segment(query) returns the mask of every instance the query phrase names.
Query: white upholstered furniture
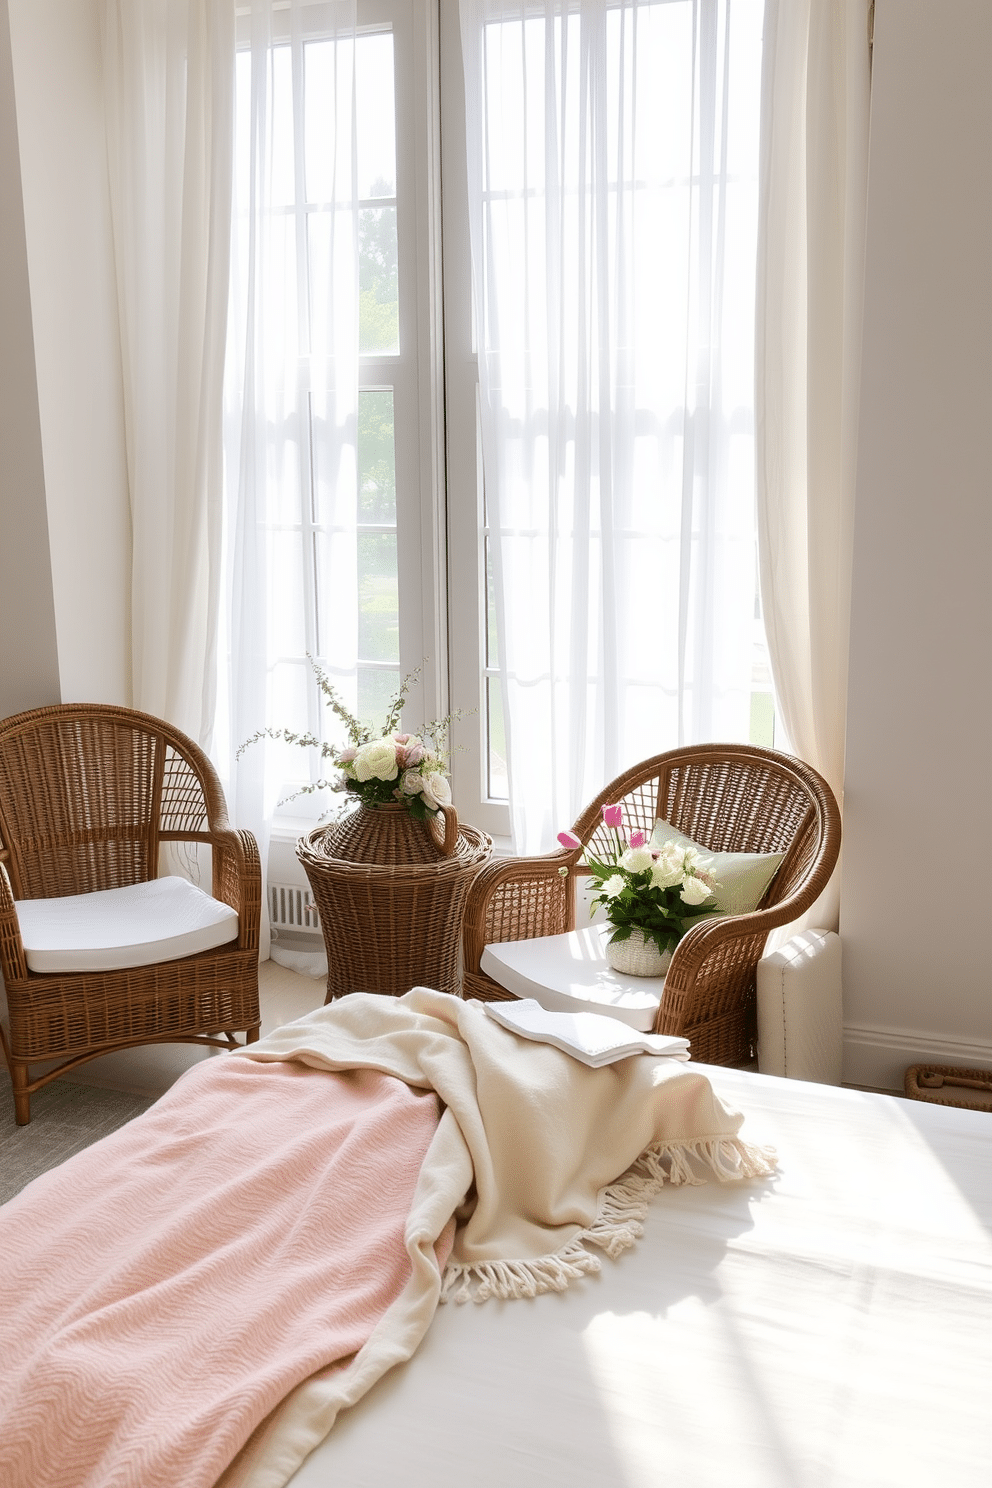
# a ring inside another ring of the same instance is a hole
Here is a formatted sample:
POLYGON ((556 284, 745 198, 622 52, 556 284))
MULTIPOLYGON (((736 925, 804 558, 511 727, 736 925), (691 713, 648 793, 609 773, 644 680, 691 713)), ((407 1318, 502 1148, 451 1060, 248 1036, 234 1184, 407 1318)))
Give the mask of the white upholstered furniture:
POLYGON ((780 948, 763 956, 757 967, 758 1063, 761 1072, 821 1083, 840 1084, 842 1076, 842 954, 840 937, 834 932, 812 929, 797 933, 780 948))
POLYGON ((708 1069, 716 1092, 748 1113, 742 1135, 775 1144, 781 1165, 776 1179, 664 1190, 651 1204, 644 1237, 635 1248, 565 1293, 502 1304, 441 1306, 419 1352, 346 1413, 293 1479, 293 1488, 378 1488, 397 1482, 408 1488, 830 1488, 986 1488, 992 1424, 992 1116, 726 1069, 708 1069))

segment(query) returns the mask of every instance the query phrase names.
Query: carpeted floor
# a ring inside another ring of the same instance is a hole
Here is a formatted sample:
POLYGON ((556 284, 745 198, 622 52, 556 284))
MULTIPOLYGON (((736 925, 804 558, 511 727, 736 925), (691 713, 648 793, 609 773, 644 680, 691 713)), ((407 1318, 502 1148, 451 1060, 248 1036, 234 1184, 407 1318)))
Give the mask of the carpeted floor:
POLYGON ((31 1122, 23 1128, 15 1125, 12 1090, 5 1071, 0 1065, 0 1203, 6 1202, 34 1178, 116 1129, 145 1110, 154 1102, 150 1099, 115 1091, 72 1084, 64 1079, 55 1080, 36 1093, 31 1099, 31 1122))

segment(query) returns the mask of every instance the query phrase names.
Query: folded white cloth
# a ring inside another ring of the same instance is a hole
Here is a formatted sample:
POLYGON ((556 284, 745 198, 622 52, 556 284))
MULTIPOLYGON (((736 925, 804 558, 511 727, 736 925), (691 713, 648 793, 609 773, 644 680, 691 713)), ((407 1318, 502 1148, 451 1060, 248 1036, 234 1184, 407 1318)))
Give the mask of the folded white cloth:
POLYGON ((547 1011, 534 999, 520 999, 510 1003, 487 1003, 483 1005, 488 1016, 511 1031, 534 1041, 548 1043, 592 1068, 599 1068, 634 1055, 645 1054, 687 1062, 689 1058, 689 1041, 685 1038, 633 1032, 629 1025, 617 1019, 595 1013, 572 1013, 547 1011))

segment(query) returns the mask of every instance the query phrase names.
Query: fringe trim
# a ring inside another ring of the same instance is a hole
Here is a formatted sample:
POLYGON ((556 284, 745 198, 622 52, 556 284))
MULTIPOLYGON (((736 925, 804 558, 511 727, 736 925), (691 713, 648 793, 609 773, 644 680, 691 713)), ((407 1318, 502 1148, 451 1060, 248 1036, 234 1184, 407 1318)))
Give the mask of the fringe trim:
POLYGON ((597 1217, 557 1252, 530 1260, 501 1260, 466 1264, 450 1262, 442 1277, 440 1301, 458 1303, 531 1298, 550 1291, 563 1292, 574 1279, 601 1271, 602 1261, 587 1248, 593 1245, 614 1260, 641 1238, 649 1202, 664 1186, 701 1185, 709 1180, 698 1172, 703 1166, 722 1183, 772 1174, 778 1162, 774 1148, 749 1145, 736 1137, 709 1137, 671 1142, 647 1149, 619 1179, 604 1190, 597 1217))

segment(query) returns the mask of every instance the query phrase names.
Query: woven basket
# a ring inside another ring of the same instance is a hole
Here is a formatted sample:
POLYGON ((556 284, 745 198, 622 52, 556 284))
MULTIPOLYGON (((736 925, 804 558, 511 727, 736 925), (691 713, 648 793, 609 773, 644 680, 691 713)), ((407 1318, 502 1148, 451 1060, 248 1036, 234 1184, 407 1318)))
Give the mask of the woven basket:
POLYGON ((905 1072, 904 1089, 907 1098, 938 1104, 969 1109, 992 1110, 992 1071, 926 1064, 912 1066, 905 1072))
POLYGON ((671 963, 673 953, 670 949, 663 952, 659 950, 655 941, 646 937, 641 930, 634 928, 626 940, 606 942, 605 954, 608 965, 617 972, 626 975, 649 977, 664 977, 671 963))
POLYGON ((417 823, 401 804, 371 808, 361 806, 342 821, 313 830, 297 844, 297 854, 307 874, 321 920, 328 961, 327 1000, 358 990, 400 996, 418 984, 458 995, 460 989, 458 955, 464 902, 471 880, 491 855, 493 845, 488 835, 468 826, 460 828, 453 808, 443 808, 443 834, 433 817, 417 823))

